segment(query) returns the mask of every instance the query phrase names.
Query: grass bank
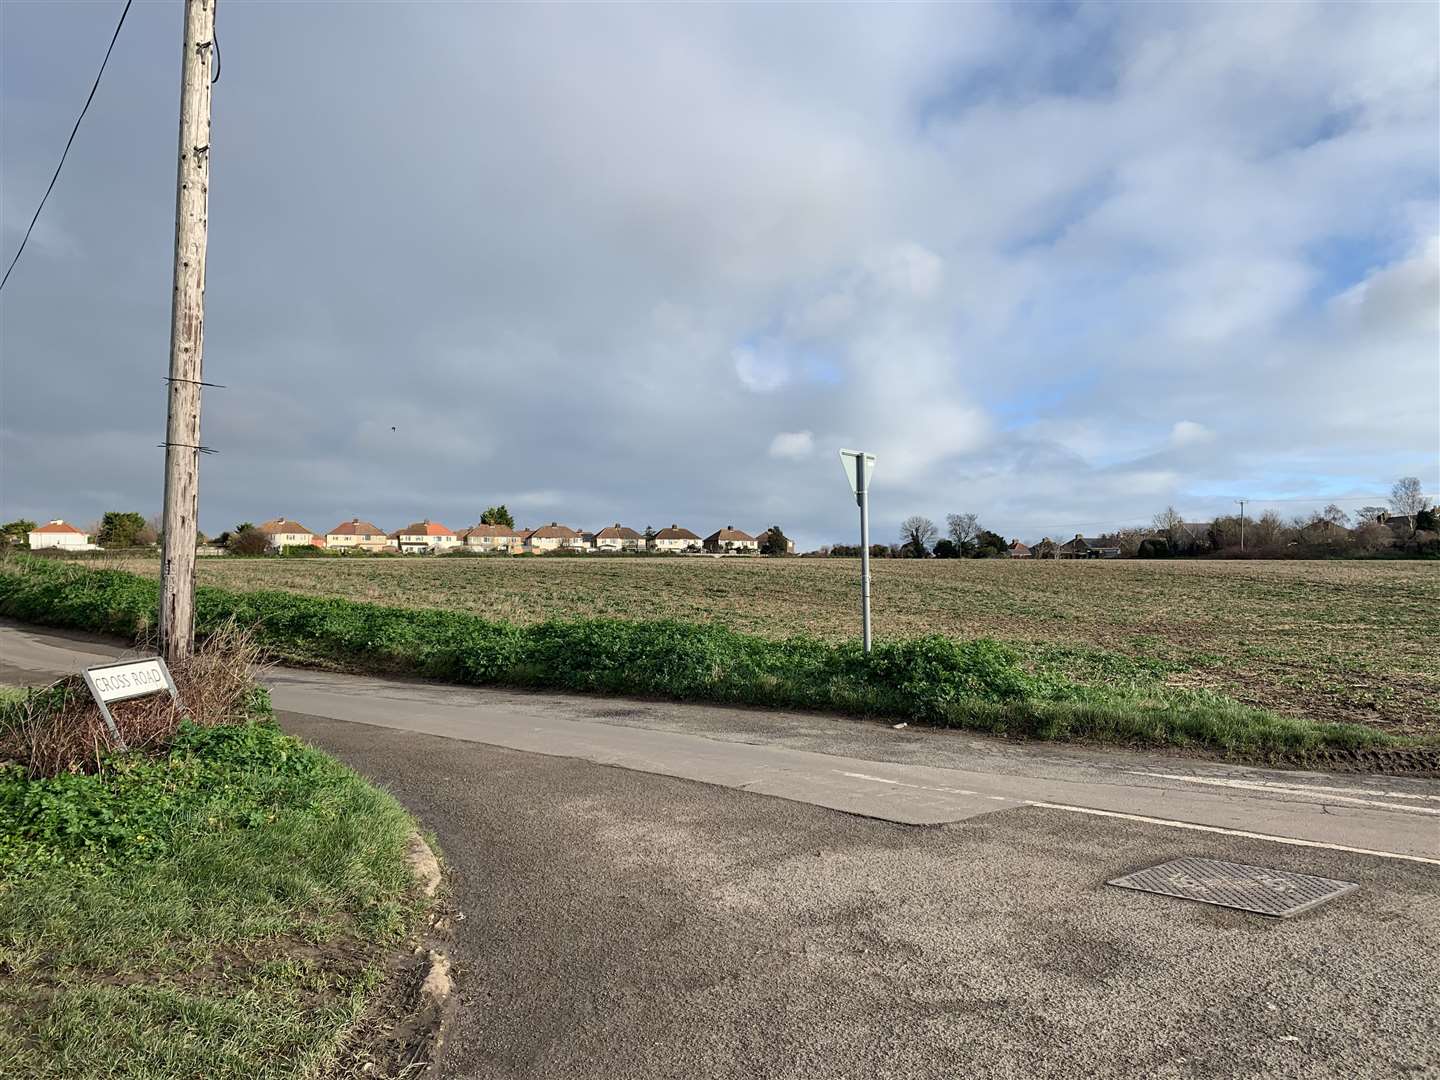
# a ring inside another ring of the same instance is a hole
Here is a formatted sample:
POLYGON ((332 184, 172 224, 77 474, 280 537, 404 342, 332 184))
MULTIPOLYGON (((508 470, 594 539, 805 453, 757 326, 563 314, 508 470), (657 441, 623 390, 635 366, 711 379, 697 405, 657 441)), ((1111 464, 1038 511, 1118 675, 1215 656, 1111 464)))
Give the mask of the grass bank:
MULTIPOLYGON (((801 634, 777 641, 716 626, 669 620, 552 620, 522 626, 455 611, 401 608, 280 592, 236 592, 206 587, 197 592, 197 625, 202 634, 231 620, 255 628, 256 641, 280 659, 360 670, 404 673, 462 683, 670 697, 679 700, 808 708, 1046 739, 1078 739, 1204 747, 1222 753, 1262 756, 1328 748, 1397 746, 1398 740, 1360 725, 1309 723, 1240 704, 1219 694, 1167 687, 1154 665, 1098 649, 1056 649, 1041 663, 986 637, 962 641, 935 635, 878 642, 868 658, 854 642, 825 642, 801 634)), ((154 624, 157 583, 129 573, 14 557, 0 564, 0 612, 26 621, 127 635, 142 633, 154 624)))
MULTIPOLYGON (((390 950, 411 928, 423 909, 405 855, 413 824, 399 804, 332 759, 286 735, 263 714, 264 698, 251 699, 263 712, 243 722, 203 727, 183 722, 161 748, 101 756, 93 771, 34 777, 18 762, 0 763, 0 1075, 55 1078, 200 1076, 243 1079, 312 1076, 328 1062, 362 1015, 369 995, 380 983, 390 950)), ((12 693, 0 696, 0 734, 33 717, 35 704, 12 693)))

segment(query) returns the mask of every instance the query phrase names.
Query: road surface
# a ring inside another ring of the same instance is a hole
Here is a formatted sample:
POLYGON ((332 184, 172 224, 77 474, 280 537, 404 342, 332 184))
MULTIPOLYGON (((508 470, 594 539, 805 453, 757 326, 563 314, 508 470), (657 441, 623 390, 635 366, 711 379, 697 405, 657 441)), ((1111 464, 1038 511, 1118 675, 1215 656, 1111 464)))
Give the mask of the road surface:
MULTIPOLYGON (((434 735, 702 781, 906 824, 947 824, 1003 809, 1032 806, 1080 816, 1122 815, 1171 828, 1251 835, 1283 842, 1421 860, 1440 866, 1440 782, 1406 778, 1349 777, 1259 769, 1192 758, 1008 742, 967 733, 914 729, 808 714, 472 688, 274 667, 266 675, 276 709, 434 735)), ((37 682, 121 655, 123 648, 103 639, 0 622, 0 681, 37 682)))
MULTIPOLYGON (((462 998, 442 1068, 451 1077, 795 1078, 1336 1077, 1440 1076, 1440 875, 1434 782, 1274 773, 1175 759, 1018 746, 938 732, 912 732, 812 716, 493 692, 276 670, 268 676, 284 725, 386 785, 438 835, 459 914, 456 959, 462 998), (1357 881, 1359 890, 1294 919, 1280 920, 1105 886, 1110 877, 1187 854, 1357 881)), ((33 681, 119 651, 103 642, 0 626, 0 681, 33 681)))

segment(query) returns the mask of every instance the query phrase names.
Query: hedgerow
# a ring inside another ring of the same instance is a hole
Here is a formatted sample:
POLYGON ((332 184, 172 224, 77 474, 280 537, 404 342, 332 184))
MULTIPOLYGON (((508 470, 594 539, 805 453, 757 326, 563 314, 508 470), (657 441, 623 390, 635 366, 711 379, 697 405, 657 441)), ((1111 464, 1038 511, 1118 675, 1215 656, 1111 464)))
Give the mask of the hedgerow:
MULTIPOLYGON (((801 635, 778 641, 731 631, 723 626, 667 620, 558 619, 522 627, 456 611, 396 608, 281 592, 233 592, 204 586, 196 591, 197 631, 205 635, 231 622, 254 629, 254 640, 279 659, 334 667, 415 675, 461 683, 666 697, 683 700, 820 709, 1031 736, 1208 745, 1221 750, 1263 754, 1328 746, 1379 746, 1395 741, 1358 725, 1308 723, 1245 706, 1215 694, 1173 690, 1157 680, 1122 689, 1081 684, 1054 672, 1031 671, 1014 649, 990 639, 957 640, 937 635, 877 642, 868 657, 857 643, 829 643, 801 635)), ((0 565, 0 612, 25 621, 123 634, 142 634, 154 624, 159 592, 156 582, 127 573, 17 557, 0 565)))

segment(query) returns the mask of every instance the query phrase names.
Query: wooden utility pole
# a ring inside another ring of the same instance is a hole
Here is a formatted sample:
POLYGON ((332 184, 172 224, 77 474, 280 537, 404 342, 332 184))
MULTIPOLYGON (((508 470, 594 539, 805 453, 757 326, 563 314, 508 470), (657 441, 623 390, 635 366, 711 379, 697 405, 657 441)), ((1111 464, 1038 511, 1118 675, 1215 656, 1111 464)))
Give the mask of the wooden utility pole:
POLYGON ((180 107, 172 314, 165 466, 161 592, 159 623, 162 656, 170 663, 190 656, 194 646, 194 579, 197 531, 200 422, 211 115, 211 90, 214 43, 215 0, 186 0, 180 107))

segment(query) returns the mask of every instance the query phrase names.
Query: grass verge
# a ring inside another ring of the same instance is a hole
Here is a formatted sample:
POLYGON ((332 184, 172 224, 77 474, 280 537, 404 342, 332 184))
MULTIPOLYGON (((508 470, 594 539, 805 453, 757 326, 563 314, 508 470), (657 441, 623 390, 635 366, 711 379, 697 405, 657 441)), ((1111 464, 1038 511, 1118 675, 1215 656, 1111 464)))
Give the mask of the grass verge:
MULTIPOLYGON (((203 633, 231 622, 254 629, 255 641, 281 660, 351 669, 410 674, 462 683, 669 697, 679 700, 819 709, 1044 739, 1075 739, 1201 747, 1227 754, 1267 757, 1321 749, 1362 749, 1409 745, 1405 741, 1355 724, 1313 723, 1246 706, 1218 694, 1165 686, 1160 666, 1097 650, 1055 650, 1029 657, 986 637, 963 641, 936 636, 878 642, 867 658, 856 643, 829 643, 801 635, 778 641, 735 632, 719 626, 667 620, 553 620, 524 627, 454 611, 397 608, 278 592, 235 592, 203 587, 197 591, 197 627, 203 633)), ((0 613, 33 622, 127 635, 146 632, 155 622, 157 583, 129 573, 19 557, 0 562, 0 613)))
MULTIPOLYGON (((19 763, 0 764, 0 1076, 277 1078, 311 1075, 331 1059, 381 979, 390 950, 414 924, 423 909, 405 857, 413 822, 396 802, 332 759, 286 735, 264 714, 264 695, 250 700, 261 712, 244 722, 201 727, 184 722, 162 749, 101 756, 94 772, 35 777, 19 763)), ((5 694, 0 729, 18 722, 28 703, 5 694)))

